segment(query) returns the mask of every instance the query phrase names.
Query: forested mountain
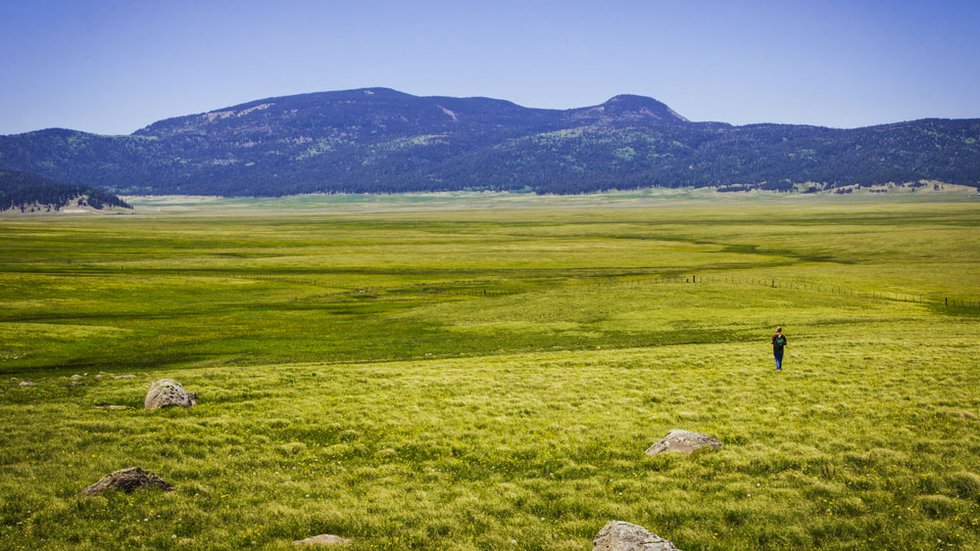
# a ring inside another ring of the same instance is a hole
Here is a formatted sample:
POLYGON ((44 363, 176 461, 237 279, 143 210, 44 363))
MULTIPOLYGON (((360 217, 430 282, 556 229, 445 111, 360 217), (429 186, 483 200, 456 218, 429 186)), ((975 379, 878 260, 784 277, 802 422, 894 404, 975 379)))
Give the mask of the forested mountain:
POLYGON ((19 210, 23 212, 47 212, 68 206, 79 207, 88 207, 98 210, 108 207, 133 208, 115 195, 89 186, 56 182, 37 175, 23 172, 0 170, 0 211, 11 210, 19 210))
POLYGON ((931 119, 854 129, 769 124, 734 126, 725 123, 691 122, 654 99, 623 94, 597 106, 566 110, 530 109, 506 101, 484 98, 417 97, 382 87, 264 99, 210 112, 159 121, 128 136, 101 136, 72 130, 54 129, 0 137, 0 168, 29 171, 62 181, 92 184, 121 193, 162 194, 277 195, 312 192, 384 192, 473 189, 525 189, 554 193, 577 193, 611 188, 699 186, 746 183, 778 188, 801 182, 820 182, 833 186, 933 179, 974 186, 980 185, 980 119, 949 120, 931 119))

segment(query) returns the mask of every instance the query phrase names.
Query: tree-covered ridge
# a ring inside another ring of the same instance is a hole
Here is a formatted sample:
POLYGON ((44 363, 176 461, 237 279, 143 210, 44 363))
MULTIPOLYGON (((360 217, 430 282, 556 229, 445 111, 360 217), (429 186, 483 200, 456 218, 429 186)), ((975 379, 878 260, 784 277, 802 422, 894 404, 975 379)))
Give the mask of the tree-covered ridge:
POLYGON ((62 181, 93 182, 112 191, 136 194, 280 195, 315 192, 390 192, 463 189, 532 190, 551 193, 576 193, 614 188, 700 186, 747 184, 788 187, 795 183, 814 182, 831 186, 864 185, 932 179, 980 187, 980 119, 949 120, 931 119, 854 129, 768 124, 734 126, 723 123, 690 122, 659 101, 641 96, 619 95, 600 105, 569 110, 529 109, 507 101, 485 98, 417 97, 381 87, 263 99, 210 112, 159 121, 128 136, 100 136, 71 130, 53 129, 0 138, 0 167, 29 171, 62 181))
POLYGON ((0 211, 18 209, 22 211, 29 209, 59 210, 70 205, 94 208, 100 210, 106 207, 133 208, 116 195, 88 186, 56 182, 34 174, 15 171, 0 171, 0 211))

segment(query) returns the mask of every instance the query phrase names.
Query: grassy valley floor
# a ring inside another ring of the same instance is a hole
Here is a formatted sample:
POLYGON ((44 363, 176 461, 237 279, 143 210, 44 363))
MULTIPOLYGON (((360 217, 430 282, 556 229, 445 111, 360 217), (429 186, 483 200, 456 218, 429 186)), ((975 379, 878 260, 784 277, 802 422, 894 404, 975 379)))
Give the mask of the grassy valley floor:
POLYGON ((560 198, 467 194, 385 198, 313 197, 264 201, 164 198, 137 200, 135 215, 0 219, 0 549, 187 549, 292 548, 292 541, 322 532, 350 537, 349 549, 591 549, 591 538, 613 518, 643 525, 685 549, 968 549, 980 546, 980 204, 968 195, 845 197, 758 196, 718 199, 707 194, 679 192, 560 198), (110 471, 137 465, 158 473, 178 490, 80 498, 79 491, 110 471), (726 444, 716 453, 646 457, 643 451, 675 427, 710 433, 726 444), (202 397, 193 409, 141 410, 149 382, 171 376, 202 397), (768 339, 775 325, 783 325, 790 340, 783 373, 774 373, 768 339))

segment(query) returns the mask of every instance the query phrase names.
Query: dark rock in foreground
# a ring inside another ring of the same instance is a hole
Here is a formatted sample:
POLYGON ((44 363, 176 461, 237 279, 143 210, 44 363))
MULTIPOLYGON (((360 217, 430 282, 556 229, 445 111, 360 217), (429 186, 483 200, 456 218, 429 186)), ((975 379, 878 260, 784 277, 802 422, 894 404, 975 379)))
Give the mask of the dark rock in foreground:
POLYGON ((120 490, 128 494, 137 490, 157 488, 167 492, 173 491, 173 487, 158 476, 139 467, 133 467, 111 473, 92 485, 81 491, 81 495, 97 495, 109 490, 120 490))
POLYGON ((601 529, 593 541, 593 551, 680 551, 669 541, 648 531, 640 526, 621 521, 611 521, 601 529))

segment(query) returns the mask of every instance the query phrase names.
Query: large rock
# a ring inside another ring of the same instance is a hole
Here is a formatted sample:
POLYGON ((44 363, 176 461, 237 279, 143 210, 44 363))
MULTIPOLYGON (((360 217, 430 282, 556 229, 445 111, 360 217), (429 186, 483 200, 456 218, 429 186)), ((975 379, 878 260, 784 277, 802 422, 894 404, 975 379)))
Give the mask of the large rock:
POLYGON ((711 436, 696 432, 678 429, 673 429, 661 440, 646 450, 646 455, 651 456, 666 452, 690 453, 696 450, 708 447, 715 450, 722 448, 722 443, 717 439, 711 436))
POLYGON ((142 489, 150 489, 157 488, 167 492, 173 491, 173 487, 158 476, 139 467, 134 467, 110 473, 94 484, 82 490, 81 495, 97 495, 109 490, 119 490, 129 493, 142 489))
POLYGON ((349 543, 349 539, 334 535, 328 534, 322 534, 314 536, 301 540, 299 540, 292 542, 296 545, 341 545, 349 543))
POLYGON ((183 407, 188 407, 198 404, 198 399, 196 393, 188 392, 176 381, 169 379, 159 379, 152 382, 144 402, 145 409, 152 409, 172 407, 178 406, 183 407))
POLYGON ((669 541, 648 531, 640 526, 621 521, 611 521, 601 529, 593 541, 593 551, 680 551, 669 541))

